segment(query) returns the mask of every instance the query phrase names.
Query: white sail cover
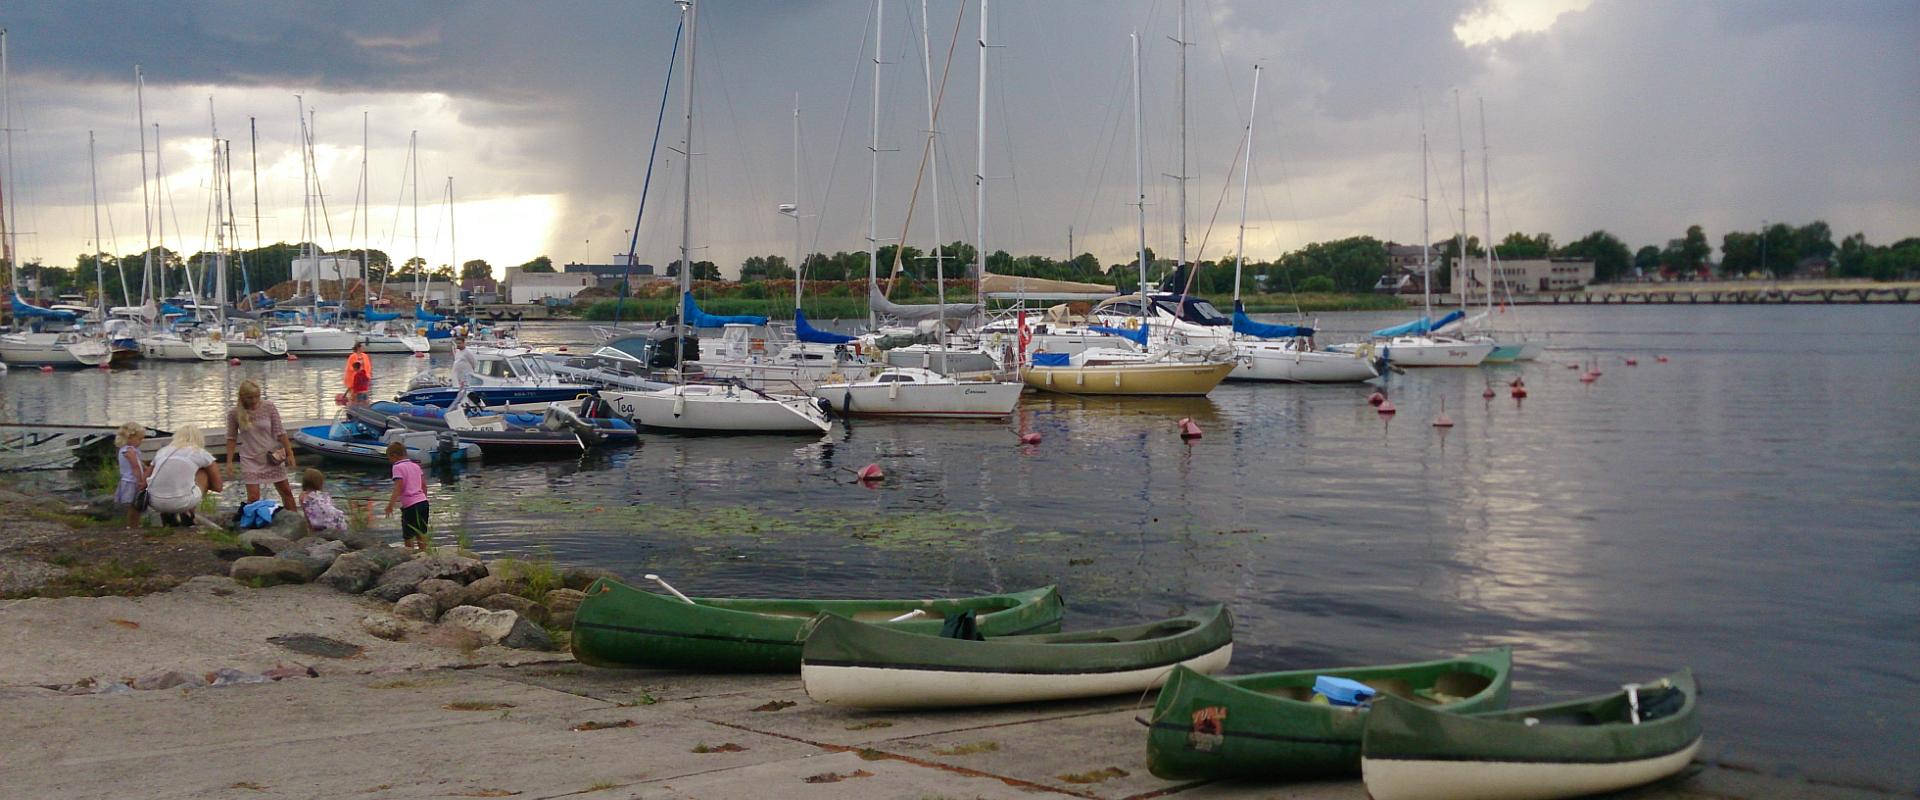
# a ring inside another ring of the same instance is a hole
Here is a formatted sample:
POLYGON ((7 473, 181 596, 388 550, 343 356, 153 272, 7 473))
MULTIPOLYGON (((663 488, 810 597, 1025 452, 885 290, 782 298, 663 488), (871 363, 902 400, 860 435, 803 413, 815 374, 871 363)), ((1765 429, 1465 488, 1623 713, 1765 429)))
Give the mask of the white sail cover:
POLYGON ((876 285, 870 284, 869 291, 870 305, 875 312, 898 320, 915 322, 938 319, 943 317, 956 323, 978 316, 983 306, 975 303, 921 304, 906 304, 894 303, 882 295, 876 285))

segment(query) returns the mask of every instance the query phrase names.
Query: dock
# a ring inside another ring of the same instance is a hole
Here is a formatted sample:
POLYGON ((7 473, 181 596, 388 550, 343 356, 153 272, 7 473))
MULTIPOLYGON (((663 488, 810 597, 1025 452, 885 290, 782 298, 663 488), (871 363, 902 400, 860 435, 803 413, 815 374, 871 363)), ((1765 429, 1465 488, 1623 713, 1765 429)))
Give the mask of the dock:
POLYGON ((1538 296, 1531 304, 1559 305, 1656 304, 1736 304, 1740 305, 1920 303, 1920 281, 1880 282, 1861 280, 1810 280, 1806 281, 1690 281, 1620 284, 1594 284, 1581 291, 1538 296))

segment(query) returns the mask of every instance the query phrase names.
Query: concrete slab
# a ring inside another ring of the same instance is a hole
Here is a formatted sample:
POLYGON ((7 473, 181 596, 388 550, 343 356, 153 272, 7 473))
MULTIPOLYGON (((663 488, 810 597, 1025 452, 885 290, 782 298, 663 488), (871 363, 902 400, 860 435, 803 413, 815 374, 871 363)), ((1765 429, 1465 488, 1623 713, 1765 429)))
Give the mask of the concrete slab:
POLYGON ((574 663, 489 667, 477 669, 481 674, 617 703, 646 702, 647 697, 657 702, 749 695, 760 692, 776 691, 798 686, 797 677, 788 675, 742 674, 700 674, 654 670, 603 669, 574 663))
POLYGON ((1156 779, 1146 770, 1144 729, 1133 721, 1135 711, 1127 709, 893 740, 877 743, 875 748, 938 764, 977 770, 1087 797, 1120 798, 1171 790, 1184 785, 1156 779))
POLYGON ((827 754, 627 787, 631 791, 584 796, 596 800, 633 797, 714 800, 766 800, 844 800, 851 797, 891 800, 927 800, 931 798, 977 798, 981 800, 1027 800, 1048 795, 1012 785, 996 779, 953 772, 894 760, 866 760, 853 753, 827 754))

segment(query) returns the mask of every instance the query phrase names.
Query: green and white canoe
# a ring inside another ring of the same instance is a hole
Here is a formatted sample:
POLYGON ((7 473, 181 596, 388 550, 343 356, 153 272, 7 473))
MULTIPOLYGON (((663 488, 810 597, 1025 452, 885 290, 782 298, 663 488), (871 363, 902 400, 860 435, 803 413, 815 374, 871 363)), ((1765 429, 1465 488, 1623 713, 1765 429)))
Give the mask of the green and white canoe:
POLYGON ((808 695, 820 703, 876 708, 959 707, 1065 699, 1140 692, 1160 684, 1178 665, 1207 674, 1226 668, 1232 653, 1232 617, 1223 607, 1213 606, 1187 615, 1144 624, 1058 634, 985 637, 985 641, 913 635, 828 614, 816 619, 807 635, 802 658, 802 679, 808 695))
POLYGON ((951 599, 835 600, 717 598, 693 598, 691 604, 671 596, 640 590, 614 580, 600 579, 590 585, 575 617, 571 647, 576 660, 595 666, 743 672, 792 672, 800 668, 802 635, 809 621, 822 612, 848 616, 914 635, 938 633, 946 616, 973 610, 980 630, 992 636, 1058 631, 1064 605, 1054 586, 1020 592, 951 599), (924 612, 912 620, 888 621, 915 611, 924 612))
POLYGON ((1359 681, 1388 696, 1439 709, 1463 713, 1505 709, 1510 687, 1511 650, 1498 648, 1454 659, 1384 666, 1331 668, 1216 678, 1177 668, 1160 692, 1149 723, 1147 764, 1153 775, 1170 780, 1235 777, 1268 780, 1289 780, 1355 775, 1360 772, 1361 741, 1368 710, 1313 702, 1315 678, 1327 675, 1359 681))
POLYGON ((1688 766, 1699 749, 1702 733, 1695 706, 1696 688, 1690 671, 1683 670, 1658 681, 1583 700, 1470 716, 1450 714, 1391 698, 1376 703, 1365 725, 1362 762, 1366 788, 1375 800, 1551 800, 1621 790, 1671 776, 1688 766))

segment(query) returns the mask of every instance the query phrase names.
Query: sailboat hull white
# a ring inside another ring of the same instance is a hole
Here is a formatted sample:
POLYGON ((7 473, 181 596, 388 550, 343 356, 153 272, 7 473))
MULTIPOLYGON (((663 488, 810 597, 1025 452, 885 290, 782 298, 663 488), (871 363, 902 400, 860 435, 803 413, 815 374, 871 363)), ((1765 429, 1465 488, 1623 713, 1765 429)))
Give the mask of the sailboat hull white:
POLYGON ((283 358, 288 352, 286 342, 280 336, 265 336, 254 338, 230 338, 226 340, 228 358, 256 359, 283 358))
POLYGON ((1242 340, 1233 342, 1236 365, 1227 380, 1309 383, 1336 383, 1363 382, 1377 377, 1377 371, 1368 359, 1359 355, 1301 350, 1284 343, 1255 340, 1242 340))
POLYGON ((57 334, 22 333, 0 336, 0 361, 16 366, 43 366, 66 367, 96 366, 109 360, 112 355, 111 348, 103 342, 83 339, 77 340, 57 334))
POLYGON ((651 392, 600 392, 616 412, 636 425, 660 429, 708 433, 824 433, 831 428, 831 420, 817 406, 812 397, 789 397, 770 399, 753 392, 724 386, 692 385, 651 392))
POLYGON ((998 382, 912 383, 881 383, 863 382, 858 384, 826 384, 813 389, 812 395, 831 404, 843 413, 858 416, 893 417, 965 418, 995 419, 1009 417, 1018 403, 1025 385, 1018 383, 998 382))
POLYGON ((224 341, 199 338, 185 338, 174 336, 154 336, 137 339, 143 357, 150 360, 195 362, 225 360, 228 356, 228 344, 224 341))
POLYGON ((1423 337, 1402 337, 1383 341, 1337 345, 1329 350, 1345 353, 1371 353, 1384 358, 1392 365, 1402 367, 1471 367, 1480 365, 1495 346, 1490 342, 1471 342, 1423 337))
POLYGON ((363 338, 368 353, 396 354, 426 353, 431 351, 431 345, 425 336, 411 335, 368 334, 363 338))
POLYGON ((352 352, 354 346, 359 340, 359 336, 352 332, 334 328, 310 327, 298 327, 276 330, 286 343, 288 353, 300 356, 343 356, 352 352))

